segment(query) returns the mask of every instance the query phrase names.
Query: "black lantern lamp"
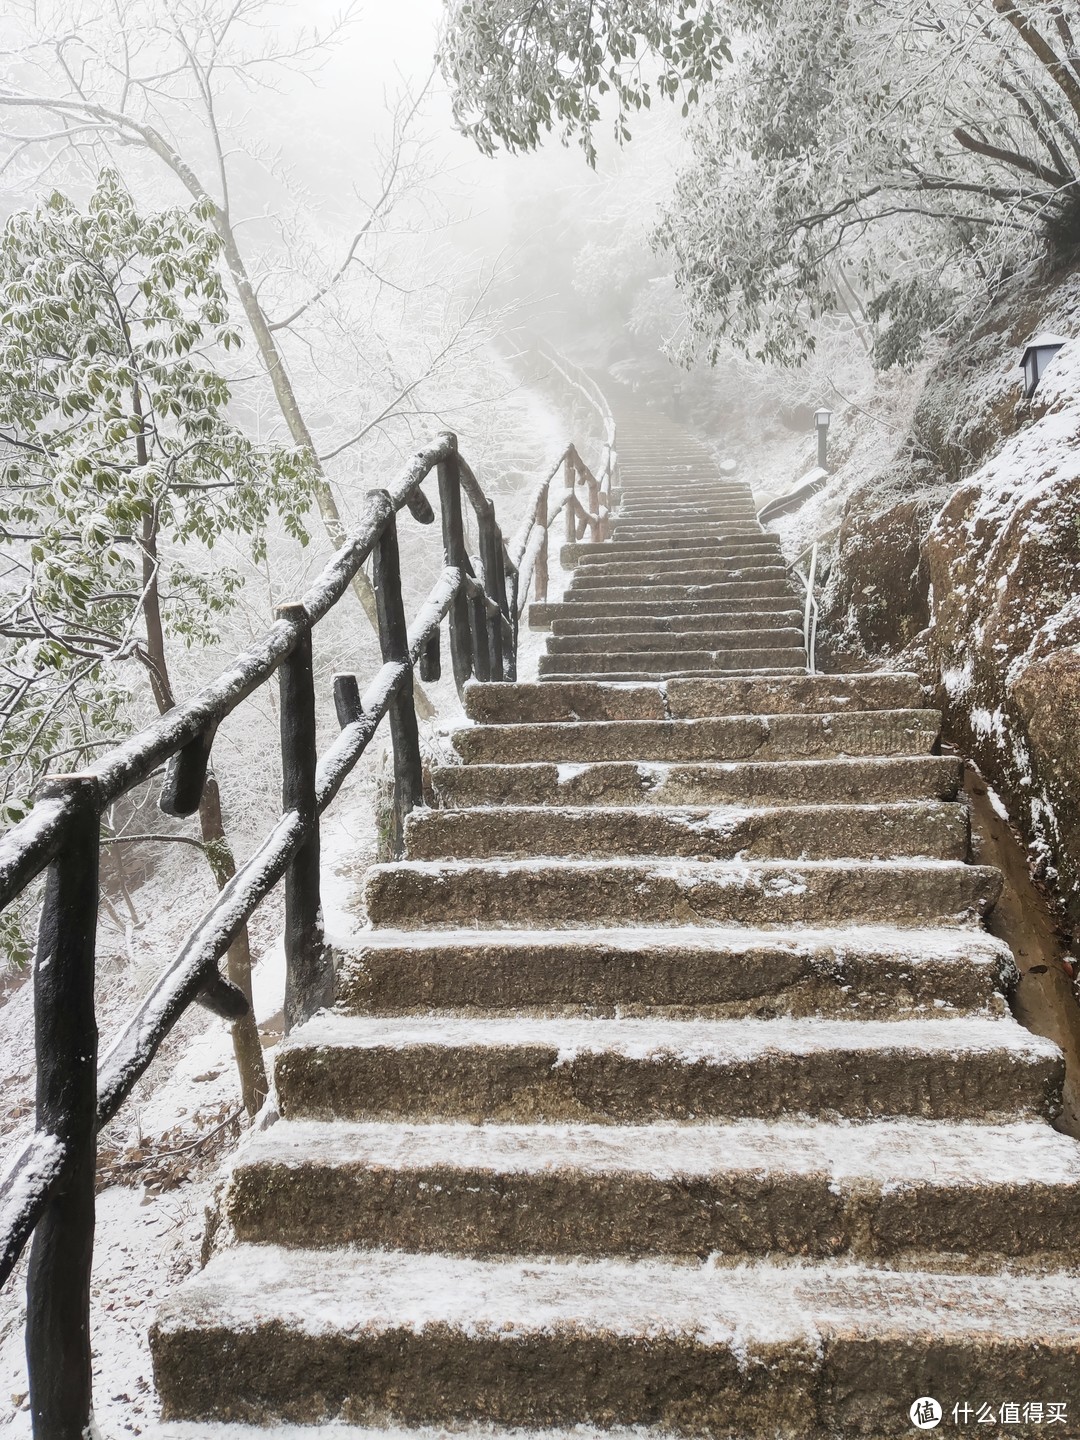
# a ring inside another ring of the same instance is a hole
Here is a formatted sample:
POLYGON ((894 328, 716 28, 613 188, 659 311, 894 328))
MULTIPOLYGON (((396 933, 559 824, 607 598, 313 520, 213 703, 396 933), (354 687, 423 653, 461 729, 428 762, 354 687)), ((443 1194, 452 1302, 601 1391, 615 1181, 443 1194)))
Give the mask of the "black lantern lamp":
POLYGON ((827 444, 829 427, 831 422, 832 412, 825 408, 821 408, 816 411, 815 418, 818 441, 818 465, 820 469, 827 470, 827 444))
POLYGON ((1068 341, 1063 337, 1048 333, 1041 333, 1032 338, 1028 343, 1024 351, 1021 364, 1024 374, 1024 383, 1023 394, 1025 399, 1029 399, 1033 396, 1049 362, 1068 341))

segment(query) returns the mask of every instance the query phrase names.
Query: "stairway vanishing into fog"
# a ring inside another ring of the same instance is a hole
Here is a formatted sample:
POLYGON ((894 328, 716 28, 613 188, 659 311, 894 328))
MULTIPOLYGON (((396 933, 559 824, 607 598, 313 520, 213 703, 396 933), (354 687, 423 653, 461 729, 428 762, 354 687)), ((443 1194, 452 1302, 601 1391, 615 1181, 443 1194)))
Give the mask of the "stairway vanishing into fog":
POLYGON ((623 504, 611 545, 574 547, 574 581, 562 603, 533 606, 533 622, 551 628, 539 683, 470 686, 456 764, 434 772, 439 805, 409 818, 406 860, 371 869, 365 887, 370 924, 340 963, 337 1008, 294 1030, 275 1055, 281 1121, 255 1135, 237 1159, 222 1203, 236 1240, 164 1303, 151 1340, 165 1413, 194 1420, 344 1419, 382 1425, 639 1426, 710 1436, 872 1437, 913 1433, 908 1408, 919 1395, 953 1403, 1066 1403, 1080 1421, 1080 1289, 1075 1272, 1080 1151, 1050 1126, 1063 1078, 1060 1052, 1013 1021, 1003 997, 1013 959, 980 925, 1001 884, 995 871, 970 864, 959 759, 935 753, 940 724, 912 675, 807 676, 798 607, 775 541, 756 525, 748 486, 718 480, 706 453, 668 421, 620 416, 623 504))

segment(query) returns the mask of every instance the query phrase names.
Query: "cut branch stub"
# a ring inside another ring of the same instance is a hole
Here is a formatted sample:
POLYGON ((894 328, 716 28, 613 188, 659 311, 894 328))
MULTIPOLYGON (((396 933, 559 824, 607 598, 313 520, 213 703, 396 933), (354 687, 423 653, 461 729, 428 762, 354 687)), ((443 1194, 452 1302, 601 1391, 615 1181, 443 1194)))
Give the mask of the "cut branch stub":
POLYGON ((419 656, 419 671, 421 680, 427 683, 434 683, 441 679, 441 627, 435 627, 424 643, 419 656))
POLYGON ((435 516, 433 508, 418 484, 406 497, 406 505, 414 519, 423 524, 430 524, 434 522, 435 516))
POLYGON ((164 814, 178 818, 193 815, 198 809, 201 801, 217 726, 209 726, 168 760, 158 806, 164 814))
POLYGON ((357 677, 353 674, 336 674, 333 679, 333 689, 336 714, 339 726, 343 729, 359 720, 362 714, 361 697, 357 677))
POLYGON ((202 986, 196 996, 196 1002, 219 1017, 232 1021, 242 1018, 249 1013, 250 1006, 246 997, 241 989, 219 973, 215 972, 202 986))

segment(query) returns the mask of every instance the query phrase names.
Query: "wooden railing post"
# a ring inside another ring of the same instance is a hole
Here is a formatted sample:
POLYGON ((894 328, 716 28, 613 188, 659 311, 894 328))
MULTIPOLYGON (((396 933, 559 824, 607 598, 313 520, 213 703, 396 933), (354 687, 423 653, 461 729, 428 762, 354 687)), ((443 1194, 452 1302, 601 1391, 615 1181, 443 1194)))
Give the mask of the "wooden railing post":
MULTIPOLYGON (((468 571, 461 507, 460 478, 455 440, 452 454, 438 465, 438 482, 441 508, 445 564, 460 569, 463 579, 468 571)), ((459 693, 473 672, 473 662, 469 597, 463 584, 451 605, 449 623, 452 668, 459 693)))
POLYGON ((469 596, 469 606, 472 652, 473 658, 473 673, 478 680, 485 682, 493 679, 493 669, 487 611, 481 595, 475 593, 469 596))
POLYGON ((565 538, 568 543, 573 543, 577 538, 574 491, 576 478, 575 455, 574 448, 569 446, 564 459, 564 486, 571 498, 567 501, 564 512, 565 520, 565 538))
POLYGON ((536 505, 535 522, 541 527, 542 536, 534 564, 534 591, 537 602, 543 603, 547 600, 549 576, 548 571, 548 526, 549 484, 544 484, 536 505))
POLYGON ((65 1150, 64 1170, 36 1227, 29 1264, 26 1331, 31 1416, 34 1440, 81 1440, 88 1433, 93 1399, 89 1305, 94 1233, 98 1040, 94 1000, 96 932, 99 888, 99 791, 96 779, 88 775, 55 777, 45 794, 67 798, 71 816, 63 848, 49 867, 34 965, 35 1044, 37 1073, 36 1124, 38 1131, 56 1137, 65 1150))
POLYGON ((490 663, 490 680, 502 681, 504 674, 502 619, 506 612, 505 586, 501 582, 500 555, 502 543, 496 523, 493 503, 489 500, 478 519, 480 557, 484 573, 484 584, 487 594, 500 608, 497 616, 485 615, 490 663))
POLYGON ((598 482, 590 471, 587 475, 588 503, 588 510, 597 517, 595 521, 590 521, 591 537, 594 542, 602 540, 600 514, 600 487, 598 482))
MULTIPOLYGON (((321 919, 320 862, 320 837, 315 785, 317 753, 311 630, 304 624, 295 645, 279 669, 283 812, 296 810, 309 829, 305 840, 287 867, 285 878, 285 920, 284 941, 286 968, 283 1016, 285 1032, 333 1002, 334 977, 331 955, 324 942, 321 919)), ((307 620, 302 604, 288 604, 277 607, 277 617, 295 622, 307 620)))
MULTIPOLYGON (((395 516, 392 508, 373 551, 373 587, 376 595, 380 641, 384 662, 404 662, 410 667, 388 710, 393 752, 394 794, 391 851, 396 859, 404 853, 404 825, 406 816, 423 801, 423 778, 407 627, 401 590, 400 560, 395 516)), ((385 495, 389 503, 387 492, 372 492, 385 495)))

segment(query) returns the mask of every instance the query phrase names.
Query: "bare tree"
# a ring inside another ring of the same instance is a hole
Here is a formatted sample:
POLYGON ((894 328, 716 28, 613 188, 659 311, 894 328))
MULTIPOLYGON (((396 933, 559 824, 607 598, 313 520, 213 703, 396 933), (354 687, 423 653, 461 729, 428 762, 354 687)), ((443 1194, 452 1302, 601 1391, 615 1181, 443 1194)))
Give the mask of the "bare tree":
MULTIPOLYGON (((339 343, 345 337, 341 293, 355 276, 364 276, 378 293, 401 294, 406 287, 383 270, 380 242, 409 196, 425 183, 424 143, 417 126, 430 81, 393 103, 371 195, 356 194, 353 230, 333 259, 291 218, 238 214, 237 195, 246 191, 241 162, 256 161, 265 173, 273 170, 261 148, 256 115, 237 124, 230 108, 237 98, 272 100, 282 79, 321 66, 355 21, 351 8, 323 30, 278 28, 282 7, 276 0, 90 0, 74 8, 44 1, 18 11, 6 80, 0 83, 0 109, 6 116, 0 174, 33 165, 35 175, 80 167, 97 170, 105 153, 116 164, 144 157, 207 209, 277 406, 292 441, 315 458, 314 494, 329 542, 339 546, 347 533, 340 503, 328 471, 330 463, 391 422, 424 412, 423 387, 469 350, 482 326, 484 291, 451 314, 436 341, 406 369, 385 351, 376 357, 381 386, 370 413, 342 435, 339 421, 317 427, 298 393, 293 368, 311 355, 311 329, 330 329, 339 343), (245 224, 262 234, 275 230, 277 243, 248 253, 241 238, 245 224)), ((362 572, 353 587, 373 627, 377 623, 374 596, 362 572)), ((435 711, 418 687, 418 710, 429 719, 435 711)))

